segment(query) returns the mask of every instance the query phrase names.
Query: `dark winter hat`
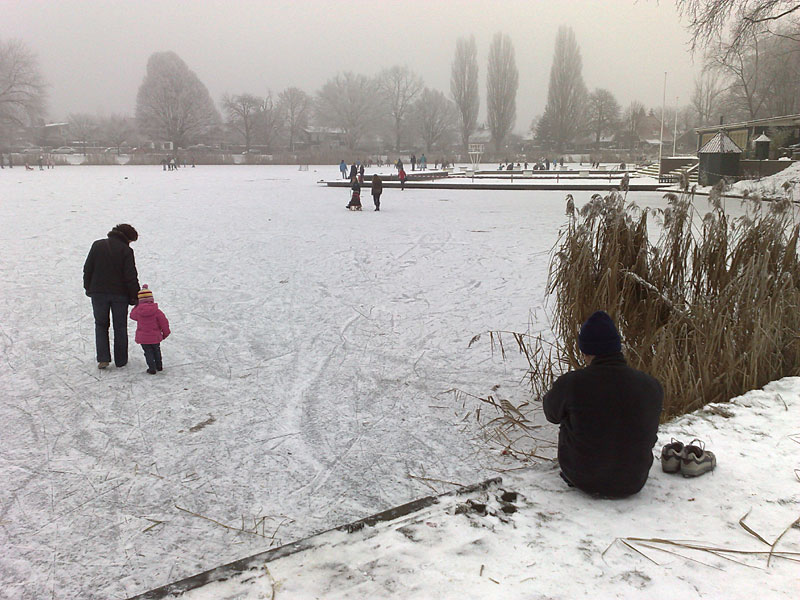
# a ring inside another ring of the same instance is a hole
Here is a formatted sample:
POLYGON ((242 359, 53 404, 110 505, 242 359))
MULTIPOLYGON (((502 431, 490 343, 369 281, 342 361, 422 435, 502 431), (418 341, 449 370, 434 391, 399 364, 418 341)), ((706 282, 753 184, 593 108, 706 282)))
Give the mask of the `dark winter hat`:
POLYGON ((580 351, 584 354, 593 356, 621 352, 621 338, 611 317, 604 311, 597 311, 589 317, 581 327, 578 338, 580 351))
POLYGON ((139 302, 154 302, 153 292, 149 289, 147 284, 143 284, 142 289, 138 293, 138 298, 139 302))
POLYGON ((138 233, 134 227, 128 224, 117 224, 112 230, 112 232, 116 232, 122 235, 126 239, 130 242, 135 242, 138 238, 138 233))

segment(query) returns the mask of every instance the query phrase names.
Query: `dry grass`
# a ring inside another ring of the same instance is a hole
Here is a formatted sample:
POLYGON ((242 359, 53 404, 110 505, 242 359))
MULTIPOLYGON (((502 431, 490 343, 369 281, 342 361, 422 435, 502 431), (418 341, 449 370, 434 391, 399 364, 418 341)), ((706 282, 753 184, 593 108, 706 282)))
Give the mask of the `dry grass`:
MULTIPOLYGON (((551 322, 555 343, 545 341, 541 335, 510 334, 529 363, 529 379, 534 400, 539 400, 557 375, 581 364, 576 340, 580 324, 597 309, 606 310, 618 324, 629 364, 648 373, 660 380, 665 390, 664 419, 700 408, 709 402, 723 402, 779 378, 800 373, 800 262, 797 251, 799 229, 790 200, 767 203, 747 199, 745 216, 733 219, 726 214, 718 194, 711 194, 712 210, 703 216, 696 211, 691 194, 667 194, 668 208, 661 210, 644 210, 626 202, 624 195, 614 192, 605 197, 597 195, 577 212, 571 196, 566 197, 568 221, 551 256, 548 292, 555 300, 551 322), (660 221, 659 235, 652 240, 647 226, 652 218, 660 221)), ((505 354, 501 332, 492 332, 492 344, 505 354)))

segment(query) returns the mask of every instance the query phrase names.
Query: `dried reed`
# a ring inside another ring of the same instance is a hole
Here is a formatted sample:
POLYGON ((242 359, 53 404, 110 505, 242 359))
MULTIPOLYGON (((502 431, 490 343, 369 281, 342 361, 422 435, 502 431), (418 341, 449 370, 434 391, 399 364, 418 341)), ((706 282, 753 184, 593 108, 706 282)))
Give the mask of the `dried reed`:
MULTIPOLYGON (((666 194, 667 208, 657 210, 641 209, 614 191, 604 198, 597 194, 577 212, 571 196, 567 196, 567 222, 552 253, 547 291, 555 300, 551 320, 554 343, 540 335, 512 333, 516 346, 529 363, 528 377, 534 400, 540 400, 556 376, 581 364, 577 343, 578 326, 597 309, 605 310, 617 321, 629 363, 661 380, 665 393, 664 420, 714 402, 723 402, 779 378, 800 373, 800 262, 797 251, 800 228, 795 222, 793 204, 788 200, 766 203, 751 199, 743 201, 746 209, 743 217, 729 218, 717 193, 711 196, 712 209, 704 215, 697 213, 690 193, 666 194), (651 236, 647 225, 654 216, 660 225, 658 235, 651 236)), ((501 332, 491 332, 491 344, 506 356, 501 332)), ((513 412, 497 407, 507 421, 516 420, 513 412)))

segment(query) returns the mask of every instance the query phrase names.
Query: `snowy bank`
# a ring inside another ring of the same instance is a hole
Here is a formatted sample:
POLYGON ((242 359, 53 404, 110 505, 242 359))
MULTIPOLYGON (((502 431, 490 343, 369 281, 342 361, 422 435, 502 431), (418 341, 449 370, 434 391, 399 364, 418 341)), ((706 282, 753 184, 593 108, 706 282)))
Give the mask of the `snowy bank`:
POLYGON ((157 595, 147 597, 181 597, 187 600, 255 600, 259 598, 475 598, 492 599, 527 598, 568 599, 588 596, 595 598, 718 598, 750 600, 754 598, 796 598, 800 566, 800 445, 800 378, 785 378, 723 404, 711 405, 662 426, 656 451, 673 437, 687 442, 698 436, 718 457, 717 470, 694 480, 664 473, 656 459, 643 492, 625 500, 597 500, 564 485, 554 464, 505 474, 501 484, 464 495, 446 495, 436 504, 409 515, 352 533, 333 531, 314 537, 304 549, 285 556, 253 562, 250 569, 225 581, 213 582, 179 596, 157 595))

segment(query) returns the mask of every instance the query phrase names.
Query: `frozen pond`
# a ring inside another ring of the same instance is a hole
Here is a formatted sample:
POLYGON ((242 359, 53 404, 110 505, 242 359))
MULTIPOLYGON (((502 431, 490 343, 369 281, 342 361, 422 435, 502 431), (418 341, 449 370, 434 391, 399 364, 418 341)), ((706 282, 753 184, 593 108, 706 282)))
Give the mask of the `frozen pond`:
MULTIPOLYGON (((472 335, 489 330, 526 330, 529 319, 541 319, 548 255, 564 219, 564 192, 497 192, 442 190, 387 190, 377 214, 365 192, 363 213, 345 211, 348 191, 317 186, 316 180, 335 177, 338 167, 199 167, 164 173, 159 167, 116 166, 0 171, 0 352, 0 474, 3 484, 0 524, 0 589, 10 598, 122 598, 378 511, 448 487, 440 481, 468 484, 493 475, 494 456, 477 444, 474 419, 444 391, 455 388, 480 395, 496 392, 518 403, 525 395, 522 361, 493 358, 485 341, 467 348, 472 335), (130 363, 123 369, 96 370, 91 306, 82 289, 82 266, 90 245, 120 221, 134 224, 141 238, 133 244, 141 282, 149 284, 174 333, 162 344, 165 372, 146 376, 143 353, 130 340, 130 363)), ((663 207, 660 192, 629 197, 663 207)), ((577 193, 577 203, 588 201, 591 193, 577 193)))

